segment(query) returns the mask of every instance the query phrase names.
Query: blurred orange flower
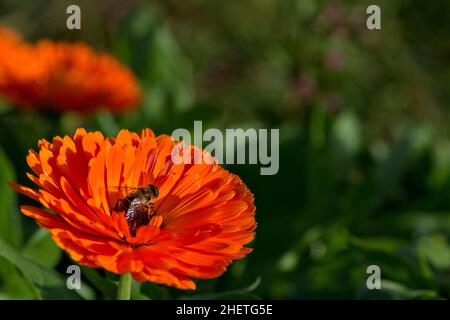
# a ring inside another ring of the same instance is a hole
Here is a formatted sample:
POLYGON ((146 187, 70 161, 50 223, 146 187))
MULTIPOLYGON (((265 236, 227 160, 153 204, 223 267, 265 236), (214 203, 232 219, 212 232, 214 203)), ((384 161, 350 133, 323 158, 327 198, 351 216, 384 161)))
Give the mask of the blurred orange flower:
POLYGON ((0 54, 2 54, 14 45, 21 44, 22 40, 19 35, 12 30, 7 28, 3 27, 0 26, 0 54))
POLYGON ((0 93, 12 102, 23 108, 34 108, 58 111, 73 110, 81 112, 91 112, 97 108, 104 107, 116 112, 125 111, 137 104, 140 98, 140 92, 135 78, 131 71, 109 55, 95 52, 88 46, 82 43, 73 44, 61 42, 53 42, 49 40, 42 40, 33 45, 25 42, 13 33, 7 29, 0 27, 0 93))
POLYGON ((11 30, 7 28, 0 26, 0 92, 2 92, 2 88, 6 87, 8 79, 8 72, 11 67, 15 62, 17 57, 21 56, 22 50, 17 50, 23 46, 22 40, 18 34, 11 30))
MULTIPOLYGON (((195 164, 175 164, 170 155, 177 142, 164 135, 156 137, 151 130, 147 129, 138 134, 123 130, 114 138, 106 138, 99 132, 88 132, 79 128, 73 136, 55 137, 52 142, 40 140, 38 153, 30 149, 27 161, 34 174, 27 175, 38 186, 38 190, 10 183, 13 189, 39 202, 51 212, 32 206, 21 206, 21 212, 36 220, 38 224, 50 231, 55 242, 80 264, 96 268, 100 267, 115 273, 130 273, 138 282, 150 281, 185 289, 195 289, 195 284, 190 278, 214 278, 222 274, 233 260, 242 258, 252 250, 243 246, 254 239, 255 221, 255 208, 252 194, 238 177, 230 173, 214 162, 195 164), (156 186, 160 193, 154 201, 152 213, 145 222, 133 227, 129 218, 124 211, 115 208, 120 197, 112 186, 134 188, 150 184, 156 186)), ((210 159, 206 152, 191 146, 191 151, 197 150, 210 159)))

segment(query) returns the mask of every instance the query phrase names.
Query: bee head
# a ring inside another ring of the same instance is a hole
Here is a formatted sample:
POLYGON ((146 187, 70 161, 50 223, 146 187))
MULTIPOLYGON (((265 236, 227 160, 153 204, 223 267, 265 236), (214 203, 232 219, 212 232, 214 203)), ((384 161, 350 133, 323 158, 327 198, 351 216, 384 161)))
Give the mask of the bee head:
POLYGON ((149 184, 145 190, 145 196, 149 199, 154 199, 158 197, 159 193, 159 191, 157 187, 151 184, 149 184))

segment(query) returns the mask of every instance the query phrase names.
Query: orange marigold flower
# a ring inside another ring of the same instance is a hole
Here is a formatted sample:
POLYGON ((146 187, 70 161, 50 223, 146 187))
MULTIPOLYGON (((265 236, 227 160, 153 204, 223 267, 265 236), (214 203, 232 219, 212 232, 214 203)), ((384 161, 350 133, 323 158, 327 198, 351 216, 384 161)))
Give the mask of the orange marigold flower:
POLYGON ((10 65, 14 63, 17 55, 20 55, 19 48, 22 48, 22 40, 19 35, 15 33, 11 30, 7 28, 0 26, 0 88, 6 87, 7 80, 7 76, 10 65))
POLYGON ((0 92, 13 103, 25 108, 37 108, 57 111, 74 110, 81 112, 92 112, 94 108, 105 107, 115 112, 125 111, 136 105, 140 98, 140 92, 135 78, 131 71, 108 54, 94 52, 88 45, 81 43, 72 44, 61 42, 53 42, 49 40, 42 40, 33 45, 22 41, 6 29, 0 28, 0 92))
MULTIPOLYGON (((240 179, 212 161, 196 164, 174 164, 171 156, 172 150, 179 143, 164 135, 156 137, 151 130, 147 129, 138 134, 123 130, 114 138, 106 138, 99 132, 88 132, 79 128, 73 136, 55 137, 52 142, 39 140, 39 153, 31 150, 26 160, 34 174, 27 175, 39 188, 38 190, 10 183, 13 189, 39 202, 51 212, 33 206, 21 206, 21 212, 36 220, 38 224, 50 231, 55 242, 80 264, 96 268, 100 267, 118 274, 129 273, 139 282, 150 281, 177 287, 181 289, 195 289, 195 284, 190 278, 214 278, 222 274, 233 260, 242 258, 252 250, 243 246, 254 239, 255 221, 255 208, 252 194, 240 179), (159 193, 153 202, 148 218, 136 224, 127 212, 117 209, 117 203, 124 199, 116 190, 123 187, 134 188, 153 184, 159 193)), ((192 153, 199 152, 212 159, 205 151, 190 146, 192 153)))
POLYGON ((16 45, 21 43, 22 41, 21 37, 16 33, 8 28, 0 26, 0 55, 5 50, 9 49, 11 46, 16 45))

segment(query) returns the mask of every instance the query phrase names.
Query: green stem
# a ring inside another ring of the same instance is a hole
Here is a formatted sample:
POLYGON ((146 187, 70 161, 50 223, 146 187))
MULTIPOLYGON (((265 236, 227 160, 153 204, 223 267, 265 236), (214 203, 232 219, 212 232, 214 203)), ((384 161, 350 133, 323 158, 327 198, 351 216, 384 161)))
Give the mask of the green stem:
POLYGON ((132 278, 130 273, 120 274, 119 284, 118 286, 117 299, 120 300, 130 300, 131 292, 131 286, 132 278))

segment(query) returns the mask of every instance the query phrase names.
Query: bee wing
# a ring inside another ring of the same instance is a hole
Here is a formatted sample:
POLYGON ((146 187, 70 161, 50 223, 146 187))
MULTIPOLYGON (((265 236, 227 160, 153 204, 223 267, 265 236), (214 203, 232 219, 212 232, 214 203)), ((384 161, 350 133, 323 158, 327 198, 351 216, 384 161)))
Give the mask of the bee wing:
POLYGON ((115 205, 118 201, 118 200, 126 198, 130 193, 134 192, 134 191, 139 188, 134 187, 122 186, 107 186, 106 189, 111 205, 115 205))

